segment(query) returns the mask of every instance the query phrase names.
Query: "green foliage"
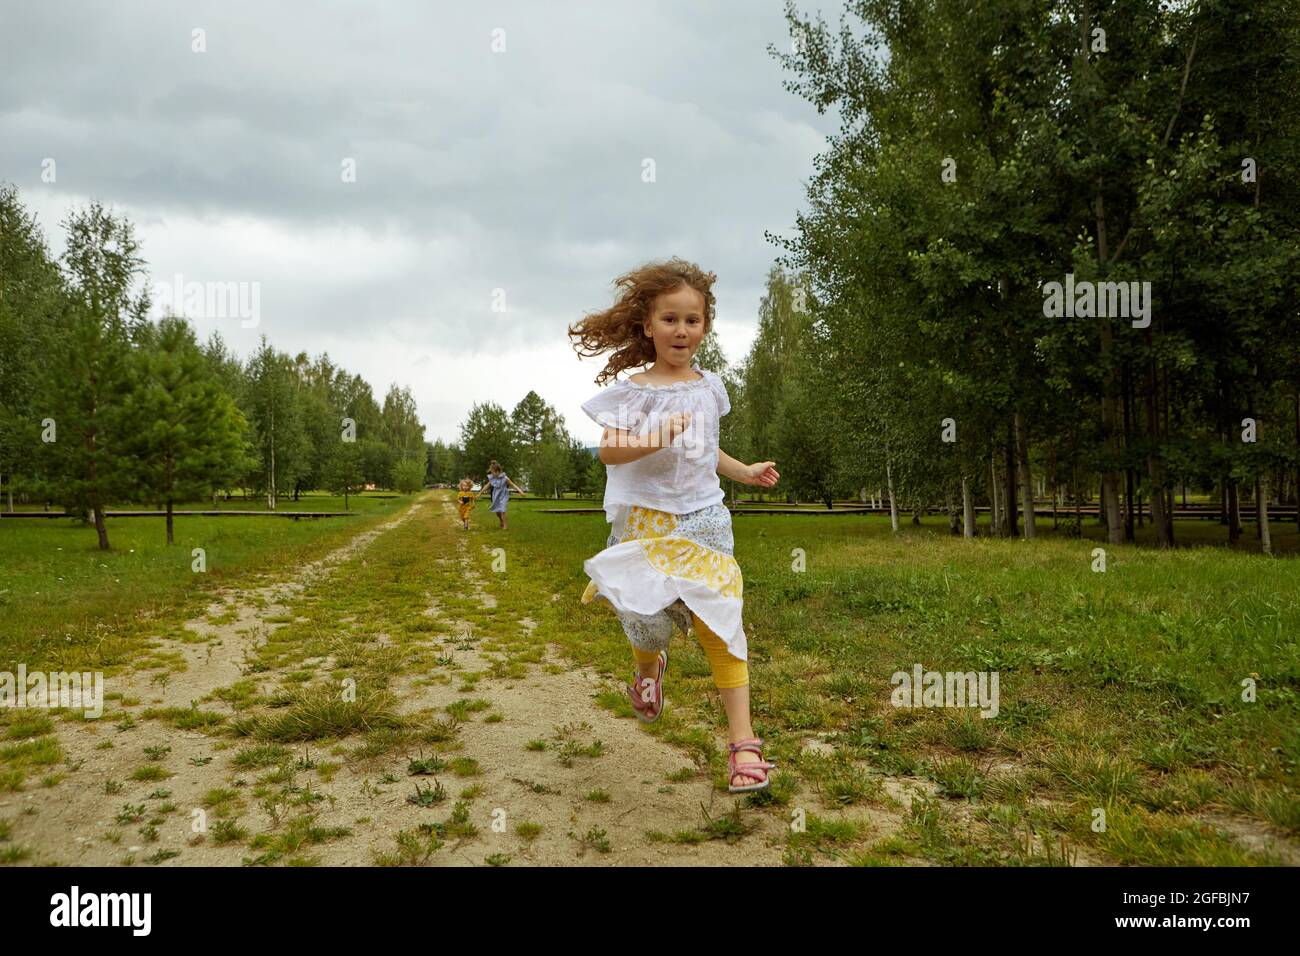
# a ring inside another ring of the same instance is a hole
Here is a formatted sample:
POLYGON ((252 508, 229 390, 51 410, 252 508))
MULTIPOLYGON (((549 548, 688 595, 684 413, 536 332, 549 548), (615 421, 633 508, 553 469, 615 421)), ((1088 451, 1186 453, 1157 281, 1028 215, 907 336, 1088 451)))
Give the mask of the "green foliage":
MULTIPOLYGON (((169 512, 175 502, 192 500, 232 486, 250 465, 244 453, 245 420, 205 362, 189 325, 182 319, 167 316, 156 328, 150 327, 145 346, 133 352, 134 388, 126 400, 124 412, 130 427, 127 441, 135 494, 164 501, 169 512)), ((172 541, 171 520, 167 527, 168 542, 172 541)))
POLYGON ((1010 448, 1038 475, 1090 496, 1098 478, 1117 492, 1125 468, 1146 499, 1181 480, 1203 488, 1273 478, 1300 459, 1293 438, 1300 360, 1300 93, 1294 83, 1300 28, 1285 2, 1176 4, 1147 0, 958 3, 936 0, 907 4, 905 17, 894 0, 869 0, 853 8, 863 29, 838 31, 789 11, 790 30, 803 39, 794 53, 777 55, 796 77, 790 86, 822 110, 834 103, 846 122, 819 162, 796 238, 784 244, 812 309, 811 330, 795 324, 783 278, 771 278, 743 394, 754 457, 784 458, 796 492, 806 490, 815 450, 873 488, 892 483, 904 505, 957 498, 964 477, 982 500, 991 465, 1004 473, 1010 448), (1150 281, 1152 320, 1148 329, 1120 317, 1044 315, 1044 282, 1150 281), (840 446, 806 438, 818 395, 796 397, 790 380, 824 371, 840 404, 840 446), (797 367, 800 341, 808 343, 820 369, 797 367), (1259 421, 1259 442, 1240 440, 1244 417, 1259 421), (1270 172, 1246 182, 1243 156, 1270 172), (944 419, 954 422, 956 442, 940 440, 944 419))
MULTIPOLYGON (((147 321, 148 297, 140 289, 145 270, 131 223, 94 202, 68 215, 68 246, 60 263, 51 259, 42 234, 13 187, 0 183, 0 496, 0 507, 55 503, 96 523, 101 549, 109 548, 103 509, 130 502, 167 509, 166 540, 173 541, 171 506, 241 490, 261 493, 272 510, 286 497, 319 488, 351 497, 369 484, 418 491, 433 466, 432 446, 427 446, 410 388, 393 385, 380 408, 368 383, 336 366, 327 356, 286 355, 265 340, 245 363, 215 334, 201 347, 185 319, 168 315, 155 324, 147 321)), ((439 451, 439 467, 445 472, 457 454, 454 448, 439 451)))
POLYGON ((143 265, 131 224, 94 203, 66 218, 67 244, 62 263, 63 286, 60 305, 37 385, 42 423, 43 475, 51 496, 73 512, 93 515, 101 550, 110 547, 102 510, 129 492, 131 479, 129 443, 131 425, 125 404, 132 388, 130 353, 132 332, 142 324, 147 302, 132 292, 143 265))
POLYGON ((409 494, 417 492, 422 488, 425 470, 424 463, 418 460, 409 459, 400 462, 394 466, 393 472, 395 489, 404 494, 409 494))

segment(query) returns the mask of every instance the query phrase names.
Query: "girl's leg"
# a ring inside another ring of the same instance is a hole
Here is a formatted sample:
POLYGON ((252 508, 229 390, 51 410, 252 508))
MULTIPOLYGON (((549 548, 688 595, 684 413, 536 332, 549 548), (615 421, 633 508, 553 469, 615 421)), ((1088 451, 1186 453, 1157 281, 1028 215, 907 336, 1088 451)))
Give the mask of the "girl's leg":
POLYGON ((628 612, 617 614, 631 645, 639 677, 657 678, 659 653, 668 649, 674 623, 668 613, 661 611, 654 614, 645 615, 628 612))
MULTIPOLYGON (((695 633, 709 661, 715 684, 718 688, 727 714, 729 731, 729 741, 733 743, 754 737, 749 708, 749 682, 746 662, 731 655, 724 641, 710 629, 693 611, 692 618, 695 633)), ((750 751, 741 751, 736 754, 737 766, 758 761, 760 756, 750 751)), ((752 782, 750 778, 742 777, 744 783, 752 782)))
POLYGON ((653 679, 657 677, 659 657, 658 652, 647 651, 632 645, 632 649, 636 664, 639 677, 653 679))
MULTIPOLYGON (((618 616, 631 645, 636 666, 636 677, 628 690, 634 694, 640 693, 643 703, 649 703, 641 686, 642 679, 658 680, 660 654, 667 651, 673 626, 670 616, 663 611, 647 615, 630 612, 618 612, 618 616)), ((661 699, 657 709, 661 709, 664 703, 661 699)))

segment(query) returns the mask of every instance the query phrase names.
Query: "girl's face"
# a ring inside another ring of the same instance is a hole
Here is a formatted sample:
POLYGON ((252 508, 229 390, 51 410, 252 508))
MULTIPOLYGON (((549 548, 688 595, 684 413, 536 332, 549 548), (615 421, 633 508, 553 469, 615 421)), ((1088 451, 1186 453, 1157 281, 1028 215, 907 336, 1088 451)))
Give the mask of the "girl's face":
POLYGON ((653 339, 657 361, 685 371, 689 369, 691 361, 705 334, 705 300, 702 293, 684 284, 672 292, 661 294, 655 301, 650 318, 645 322, 643 328, 647 336, 653 339))

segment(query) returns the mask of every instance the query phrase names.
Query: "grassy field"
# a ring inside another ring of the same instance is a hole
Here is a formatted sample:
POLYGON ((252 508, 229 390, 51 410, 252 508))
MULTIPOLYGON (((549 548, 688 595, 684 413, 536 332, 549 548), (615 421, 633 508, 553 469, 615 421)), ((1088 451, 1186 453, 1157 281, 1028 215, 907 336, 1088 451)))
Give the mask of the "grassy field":
MULTIPOLYGON (((1175 548, 1211 547, 1251 554, 1261 553, 1256 523, 1244 521, 1242 535, 1236 545, 1229 549, 1227 527, 1215 519, 1190 518, 1175 520, 1175 548)), ((888 522, 887 516, 855 514, 833 515, 827 513, 823 504, 806 502, 788 506, 783 499, 764 500, 762 496, 743 495, 738 506, 742 518, 749 509, 780 508, 796 508, 799 512, 834 521, 875 520, 888 522)), ((1280 520, 1274 515, 1270 523, 1273 552, 1278 556, 1300 554, 1300 531, 1294 519, 1280 520)), ((1045 538, 1068 538, 1068 528, 1073 520, 1073 513, 1062 507, 1058 515, 1058 526, 1054 527, 1051 515, 1038 514, 1036 525, 1038 536, 1045 538)), ((525 499, 531 506, 547 509, 601 509, 601 499, 566 496, 560 499, 525 499)), ((1107 531, 1096 519, 1084 515, 1081 537, 1104 545, 1107 531)), ((1156 547, 1156 533, 1148 517, 1141 527, 1134 526, 1137 547, 1156 547)), ((947 516, 931 515, 922 519, 922 526, 936 533, 947 533, 947 516)), ((987 535, 991 525, 987 513, 976 516, 977 533, 987 535)), ((911 512, 900 511, 900 525, 915 529, 911 512)), ((1207 503, 1204 499, 1190 498, 1193 503, 1207 503)), ((512 498, 512 502, 523 503, 519 498, 512 498)), ((1023 514, 1019 519, 1023 528, 1023 514)))
MULTIPOLYGON (((646 844, 738 843, 728 863, 746 860, 742 837, 761 821, 784 842, 785 863, 995 865, 1248 865, 1300 862, 1300 564, 1218 549, 1108 548, 1105 572, 1093 571, 1095 542, 1049 535, 1037 542, 951 538, 937 516, 893 534, 885 517, 752 516, 735 519, 736 554, 743 570, 755 728, 780 766, 771 791, 739 800, 744 816, 713 817, 703 827, 641 833, 646 844), (999 714, 984 720, 971 709, 894 707, 890 675, 919 666, 932 671, 996 671, 1000 678, 999 714), (1243 700, 1243 682, 1254 682, 1256 698, 1243 700)), ((116 700, 108 717, 122 734, 189 726, 214 740, 213 751, 240 746, 229 769, 196 754, 171 784, 234 801, 245 765, 265 771, 255 794, 274 808, 255 836, 253 807, 212 850, 214 863, 310 861, 295 825, 338 847, 389 818, 358 817, 351 837, 308 814, 285 830, 275 800, 305 800, 374 801, 374 761, 400 761, 380 782, 401 787, 410 749, 473 779, 446 823, 404 829, 374 863, 422 862, 458 832, 457 845, 478 839, 463 818, 480 802, 524 798, 491 794, 490 771, 523 759, 581 759, 607 777, 582 800, 594 812, 632 769, 591 743, 545 738, 538 725, 512 729, 504 690, 540 671, 557 679, 569 669, 545 661, 552 646, 574 663, 625 680, 632 664, 625 636, 607 608, 580 605, 583 561, 605 545, 603 514, 547 514, 554 500, 512 498, 507 532, 480 506, 467 534, 441 502, 452 494, 441 490, 410 519, 279 611, 273 609, 239 679, 197 697, 201 708, 142 706, 137 694, 116 700), (327 753, 306 789, 294 782, 294 742, 309 742, 327 753), (358 681, 358 706, 338 707, 327 688, 348 675, 358 681), (496 749, 480 749, 492 727, 516 733, 496 749), (454 663, 473 646, 485 661, 480 671, 454 663), (465 585, 471 571, 494 598, 486 604, 465 585)), ((293 579, 294 569, 410 505, 409 499, 364 499, 355 518, 312 521, 192 518, 177 522, 178 544, 164 547, 161 518, 110 521, 114 552, 97 552, 93 531, 64 520, 0 527, 0 607, 6 622, 0 658, 53 668, 89 665, 135 672, 153 688, 185 667, 153 638, 175 636, 215 585, 247 592, 264 579, 293 579), (205 578, 189 570, 193 546, 209 553, 205 578)), ((662 721, 637 730, 681 749, 690 767, 668 777, 660 795, 700 775, 725 796, 725 758, 717 743, 724 715, 700 648, 676 636, 662 721)), ((57 742, 49 718, 14 714, 1 721, 0 780, 16 793, 38 772, 54 788, 100 748, 57 742)), ((551 796, 527 806, 526 839, 556 855, 606 842, 596 831, 550 844, 534 829, 551 796)), ((594 706, 636 728, 627 696, 612 688, 597 695, 594 706)), ((566 701, 562 718, 576 728, 592 701, 566 701)))
MULTIPOLYGON (((314 492, 301 494, 297 501, 290 496, 280 498, 277 503, 276 513, 287 513, 307 511, 326 512, 357 510, 364 513, 372 509, 381 501, 402 497, 393 492, 370 492, 348 496, 346 508, 343 496, 314 492)), ((175 503, 174 510, 223 511, 269 511, 265 497, 254 495, 246 497, 218 498, 175 503)), ((134 511, 165 510, 165 505, 147 502, 116 502, 109 505, 107 511, 134 511)), ((42 504, 17 502, 14 509, 15 513, 39 513, 47 511, 42 504)), ((47 510, 62 512, 62 508, 57 506, 47 510)))
MULTIPOLYGON (((312 520, 176 517, 174 545, 165 544, 165 518, 109 518, 110 552, 99 551, 95 529, 72 519, 0 519, 0 668, 12 670, 21 659, 30 668, 110 668, 127 660, 140 641, 143 625, 158 615, 181 616, 201 604, 212 588, 247 579, 259 572, 276 572, 311 559, 398 509, 406 499, 385 495, 351 496, 352 516, 312 520), (204 549, 206 570, 202 575, 192 570, 194 548, 204 549)), ((342 497, 312 496, 295 505, 283 500, 278 510, 343 511, 342 497)), ((223 507, 265 510, 265 500, 223 502, 223 507)), ((210 501, 188 507, 211 507, 210 501)))
MULTIPOLYGON (((1058 862, 1072 845, 1102 861, 1141 864, 1241 864, 1275 859, 1249 853, 1223 830, 1236 825, 1300 837, 1300 564, 1199 547, 1167 553, 1132 547, 1110 548, 1105 573, 1092 571, 1094 543, 1050 538, 1036 542, 953 539, 937 517, 892 535, 885 517, 754 516, 735 520, 736 553, 743 569, 756 731, 773 743, 777 761, 798 773, 785 776, 841 806, 890 800, 880 775, 916 776, 933 782, 936 798, 909 806, 908 838, 860 853, 864 863, 917 857, 940 863, 1058 862), (1002 706, 993 720, 947 709, 893 708, 890 675, 920 663, 926 670, 999 671, 1002 706), (806 552, 806 572, 792 571, 794 548, 806 552), (1243 702, 1243 680, 1257 683, 1256 702, 1243 702), (1097 809, 1105 810, 1105 830, 1094 831, 1097 809)), ((608 611, 575 605, 585 581, 580 562, 603 546, 603 516, 533 514, 538 502, 512 504, 510 532, 498 534, 513 558, 510 593, 537 604, 543 636, 562 644, 574 658, 621 676, 630 667, 626 640, 608 611)), ((720 725, 722 712, 700 649, 677 639, 667 694, 672 708, 652 730, 688 747, 700 738, 691 716, 720 725)), ((832 828, 807 840, 823 849, 851 836, 832 828)), ((796 806, 799 794, 778 787, 766 800, 796 806)))

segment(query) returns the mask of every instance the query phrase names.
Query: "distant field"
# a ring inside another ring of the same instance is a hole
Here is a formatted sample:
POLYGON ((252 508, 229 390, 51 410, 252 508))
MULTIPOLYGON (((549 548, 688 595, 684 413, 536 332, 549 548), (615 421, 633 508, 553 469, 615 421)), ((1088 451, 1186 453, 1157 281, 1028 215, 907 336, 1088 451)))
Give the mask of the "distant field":
MULTIPOLYGON (((58 663, 69 667, 112 664, 139 637, 139 624, 156 612, 201 602, 206 591, 259 572, 274 571, 305 562, 411 502, 412 496, 365 495, 350 497, 351 516, 310 520, 233 520, 216 517, 176 517, 174 545, 165 545, 165 518, 120 518, 107 521, 111 551, 99 551, 95 530, 72 519, 0 519, 0 670, 13 670, 10 662, 25 661, 29 668, 58 663), (200 574, 191 570, 193 548, 204 548, 207 572, 200 574)), ((342 510, 342 497, 304 497, 298 510, 342 510)), ((250 509, 265 508, 264 498, 237 502, 250 509)), ((281 500, 280 511, 291 510, 291 502, 281 500)))
MULTIPOLYGON (((1214 520, 1192 518, 1174 520, 1176 548, 1201 547, 1219 547, 1228 551, 1227 527, 1214 520)), ((826 520, 843 521, 872 520, 888 522, 888 517, 853 513, 834 517, 827 515, 824 504, 805 502, 793 507, 781 500, 757 501, 742 498, 737 513, 748 521, 747 511, 752 509, 789 508, 826 520)), ((1269 523, 1274 556, 1300 555, 1300 530, 1292 518, 1281 522, 1275 518, 1269 523)), ((520 498, 512 496, 511 507, 550 509, 602 509, 602 498, 520 498)), ((1062 527, 1054 530, 1051 516, 1038 515, 1036 529, 1039 536, 1067 538, 1064 526, 1074 516, 1063 507, 1057 515, 1062 527)), ((1260 549, 1256 523, 1243 521, 1242 537, 1232 550, 1244 553, 1259 553, 1260 549)), ((1082 536, 1092 542, 1105 543, 1105 528, 1095 518, 1084 516, 1082 536)), ((1156 547, 1155 531, 1148 517, 1142 527, 1134 527, 1138 547, 1156 547)), ((937 534, 947 534, 947 516, 933 514, 922 518, 920 527, 937 534)), ((986 513, 976 518, 977 533, 985 535, 989 534, 990 518, 986 513)), ((903 530, 914 529, 911 512, 901 511, 899 518, 903 530)), ((1206 500, 1189 497, 1191 503, 1206 500)))
MULTIPOLYGON (((269 511, 265 497, 252 496, 218 500, 206 499, 174 504, 174 511, 192 510, 197 511, 219 510, 224 511, 269 511)), ((345 502, 343 496, 311 493, 300 495, 296 502, 291 496, 278 499, 276 510, 278 514, 299 511, 345 511, 345 502)), ((379 501, 402 497, 392 492, 368 492, 361 495, 348 496, 346 509, 364 512, 376 506, 379 501)), ((106 510, 110 512, 120 510, 130 511, 165 510, 165 504, 131 502, 110 504, 106 510)), ((15 503, 14 512, 40 513, 45 510, 42 505, 15 503)), ((50 511, 61 512, 63 508, 55 506, 50 511)))

